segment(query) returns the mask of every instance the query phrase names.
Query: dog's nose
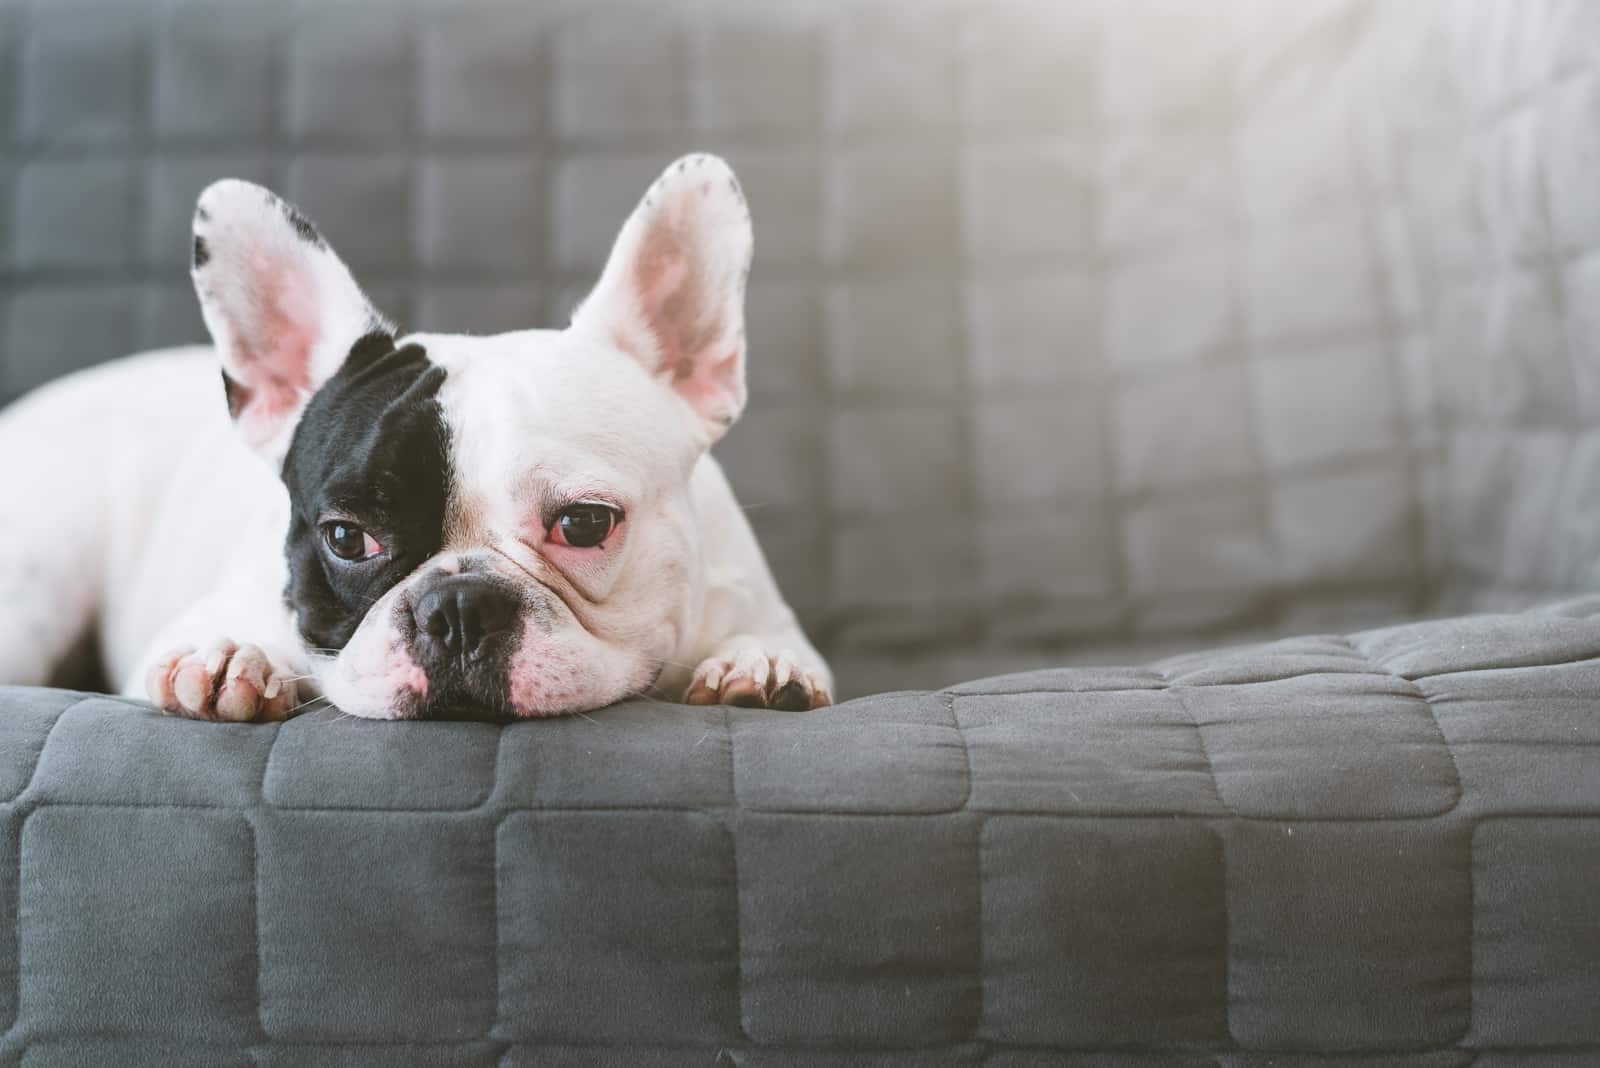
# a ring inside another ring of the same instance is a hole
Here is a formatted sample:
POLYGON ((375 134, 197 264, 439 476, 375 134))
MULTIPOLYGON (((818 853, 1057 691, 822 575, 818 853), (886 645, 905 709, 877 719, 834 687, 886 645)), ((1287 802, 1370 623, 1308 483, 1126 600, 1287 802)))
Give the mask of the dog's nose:
POLYGON ((435 582, 414 602, 413 617, 416 623, 416 647, 426 661, 457 660, 477 656, 490 638, 510 629, 516 615, 517 602, 513 594, 502 586, 480 576, 461 575, 444 577, 435 582))

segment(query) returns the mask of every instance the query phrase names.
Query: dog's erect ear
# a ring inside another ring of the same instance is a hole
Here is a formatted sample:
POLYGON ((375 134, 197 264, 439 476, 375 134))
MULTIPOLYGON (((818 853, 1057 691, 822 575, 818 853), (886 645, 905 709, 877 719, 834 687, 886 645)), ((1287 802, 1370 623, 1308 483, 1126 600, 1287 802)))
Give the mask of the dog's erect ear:
POLYGON ((597 287, 573 315, 573 329, 598 337, 630 354, 671 385, 704 424, 707 443, 718 439, 738 416, 746 403, 744 293, 751 259, 752 237, 748 206, 734 174, 724 161, 711 155, 693 155, 675 162, 663 173, 623 225, 597 287))
POLYGON ((194 217, 192 276, 206 324, 219 352, 230 413, 247 441, 265 455, 282 459, 295 422, 311 394, 336 372, 356 340, 375 332, 392 332, 392 326, 374 311, 346 267, 302 212, 267 189, 231 178, 210 185, 199 197, 194 217))

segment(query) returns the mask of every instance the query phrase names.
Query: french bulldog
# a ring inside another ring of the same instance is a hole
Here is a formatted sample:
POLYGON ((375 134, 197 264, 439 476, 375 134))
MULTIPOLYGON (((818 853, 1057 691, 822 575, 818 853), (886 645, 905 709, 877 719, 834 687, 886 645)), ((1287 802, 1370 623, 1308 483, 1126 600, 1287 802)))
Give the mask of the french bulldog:
POLYGON ((47 385, 0 415, 0 595, 0 681, 40 683, 78 636, 93 626, 109 679, 174 715, 229 721, 280 720, 319 696, 353 716, 373 718, 538 717, 589 710, 641 693, 694 703, 809 709, 830 703, 830 672, 786 606, 731 489, 709 451, 746 403, 744 294, 753 249, 749 210, 735 175, 720 158, 696 154, 669 165, 624 223, 597 284, 565 329, 483 335, 397 334, 307 216, 265 188, 230 178, 207 187, 193 213, 192 278, 214 347, 165 350, 127 358, 47 385))

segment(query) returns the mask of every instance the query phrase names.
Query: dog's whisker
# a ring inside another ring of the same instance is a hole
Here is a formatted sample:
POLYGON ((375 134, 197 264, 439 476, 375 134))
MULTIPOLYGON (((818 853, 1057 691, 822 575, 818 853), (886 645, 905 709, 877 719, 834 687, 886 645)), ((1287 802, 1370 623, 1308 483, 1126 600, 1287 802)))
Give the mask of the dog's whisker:
POLYGON ((698 667, 698 664, 693 664, 665 657, 656 657, 654 659, 657 664, 663 666, 670 666, 692 671, 698 667))
POLYGON ((287 715, 292 716, 311 706, 320 702, 327 702, 327 698, 322 696, 318 696, 299 703, 290 709, 287 715))
POLYGON ((630 693, 628 697, 644 697, 665 703, 676 703, 682 695, 675 692, 666 690, 652 683, 630 693))

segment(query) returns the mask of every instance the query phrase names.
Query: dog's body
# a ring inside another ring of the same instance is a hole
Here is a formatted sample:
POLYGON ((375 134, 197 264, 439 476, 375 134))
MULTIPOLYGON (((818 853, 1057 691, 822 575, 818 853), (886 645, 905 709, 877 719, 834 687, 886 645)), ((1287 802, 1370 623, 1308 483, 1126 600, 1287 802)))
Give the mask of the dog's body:
POLYGON ((808 708, 828 702, 828 672, 785 606, 733 494, 707 450, 744 404, 742 303, 750 227, 738 185, 720 160, 694 156, 668 170, 625 225, 605 274, 568 329, 491 336, 393 334, 307 219, 266 191, 237 181, 213 185, 197 207, 194 278, 217 349, 173 350, 134 357, 54 383, 0 415, 0 526, 7 531, 0 572, 9 610, 0 617, 0 681, 39 682, 82 631, 94 625, 110 679, 178 714, 221 719, 278 719, 318 692, 351 714, 379 718, 482 713, 527 716, 582 711, 642 692, 691 700, 808 708))

